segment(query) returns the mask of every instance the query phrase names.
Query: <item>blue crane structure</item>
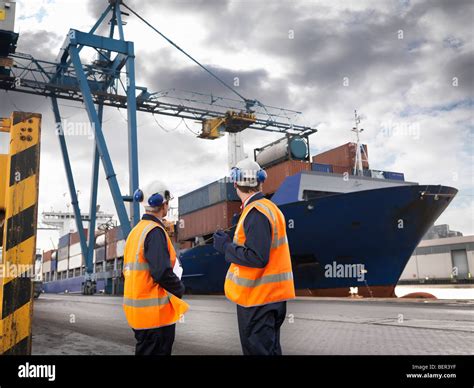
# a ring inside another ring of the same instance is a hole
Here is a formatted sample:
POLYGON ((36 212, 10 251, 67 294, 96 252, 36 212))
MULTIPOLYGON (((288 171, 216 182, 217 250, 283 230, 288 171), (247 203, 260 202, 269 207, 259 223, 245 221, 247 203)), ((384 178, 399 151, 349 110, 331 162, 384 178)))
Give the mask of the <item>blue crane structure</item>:
POLYGON ((137 111, 170 116, 202 122, 204 130, 199 137, 216 138, 205 131, 209 123, 216 124, 219 133, 241 131, 248 128, 306 137, 315 132, 314 128, 292 124, 290 117, 301 113, 285 109, 267 106, 257 100, 247 99, 170 40, 121 0, 108 0, 108 6, 88 33, 73 29, 69 30, 56 61, 39 60, 27 54, 16 53, 15 46, 19 34, 11 34, 10 43, 1 35, 2 45, 10 47, 7 55, 0 59, 0 89, 50 97, 62 156, 86 270, 82 293, 89 294, 94 292, 93 263, 99 166, 101 162, 125 239, 131 229, 139 220, 139 204, 133 200, 133 194, 139 187, 139 175, 137 133, 137 111), (132 13, 236 95, 238 99, 210 96, 196 92, 179 91, 172 89, 151 94, 146 87, 138 87, 135 82, 135 60, 134 43, 125 40, 123 15, 129 16, 125 9, 132 13), (92 167, 92 177, 90 199, 89 233, 87 237, 81 218, 81 213, 58 102, 59 99, 83 102, 94 133, 95 146, 92 167), (127 109, 128 135, 128 158, 129 180, 128 195, 122 195, 102 127, 104 107, 127 109), (80 54, 84 48, 96 50, 97 59, 90 63, 83 61, 80 54), (97 35, 99 28, 108 21, 108 36, 97 35), (125 202, 129 202, 129 214, 126 209, 125 202))

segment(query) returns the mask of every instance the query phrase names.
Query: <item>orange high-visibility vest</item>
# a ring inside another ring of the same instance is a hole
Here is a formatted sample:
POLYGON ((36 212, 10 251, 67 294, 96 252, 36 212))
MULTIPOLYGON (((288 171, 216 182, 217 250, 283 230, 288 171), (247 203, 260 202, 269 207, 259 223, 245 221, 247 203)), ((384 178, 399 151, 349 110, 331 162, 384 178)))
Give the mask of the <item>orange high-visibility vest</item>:
POLYGON ((286 231, 286 225, 284 216, 275 204, 268 199, 262 198, 248 204, 244 209, 237 225, 234 237, 235 244, 244 246, 246 241, 244 226, 245 219, 251 209, 256 209, 266 216, 270 222, 272 233, 272 240, 269 261, 264 268, 253 268, 239 265, 232 263, 227 274, 225 284, 225 293, 228 299, 242 306, 246 307, 263 305, 275 302, 295 299, 295 293, 290 253, 286 231))
POLYGON ((188 309, 188 304, 167 291, 154 281, 151 275, 148 264, 144 255, 144 243, 147 235, 152 229, 159 227, 164 231, 170 256, 171 265, 173 269, 176 259, 176 252, 166 231, 161 225, 156 222, 148 220, 141 220, 131 231, 126 241, 124 256, 124 275, 125 279, 123 307, 129 326, 135 329, 147 329, 170 325, 176 323, 188 309))

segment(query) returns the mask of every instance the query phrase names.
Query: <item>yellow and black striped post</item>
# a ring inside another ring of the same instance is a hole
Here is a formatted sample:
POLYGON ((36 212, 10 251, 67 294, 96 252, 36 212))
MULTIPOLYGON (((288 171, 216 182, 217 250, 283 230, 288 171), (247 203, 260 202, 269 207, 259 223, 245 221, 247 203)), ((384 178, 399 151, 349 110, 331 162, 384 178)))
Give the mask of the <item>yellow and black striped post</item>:
POLYGON ((0 210, 2 230, 2 256, 0 272, 0 354, 22 355, 31 353, 31 331, 33 292, 32 280, 35 258, 38 200, 40 150, 41 114, 14 112, 9 119, 0 119, 0 131, 10 132, 9 154, 0 156, 0 210))

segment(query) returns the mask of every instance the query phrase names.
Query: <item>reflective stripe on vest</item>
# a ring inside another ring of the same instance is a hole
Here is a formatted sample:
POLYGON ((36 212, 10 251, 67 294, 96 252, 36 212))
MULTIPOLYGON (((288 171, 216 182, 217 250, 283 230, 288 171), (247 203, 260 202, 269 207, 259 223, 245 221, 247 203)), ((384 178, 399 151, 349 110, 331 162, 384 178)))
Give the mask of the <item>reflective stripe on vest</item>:
POLYGON ((128 306, 135 307, 142 307, 161 306, 169 303, 170 299, 171 298, 167 295, 164 297, 160 298, 140 299, 136 299, 124 298, 123 300, 123 304, 128 306))
POLYGON ((267 275, 255 280, 239 277, 232 272, 228 272, 226 278, 231 280, 238 285, 246 287, 257 287, 264 284, 274 283, 293 279, 293 273, 291 272, 284 273, 271 275, 267 275))
POLYGON ((267 218, 271 226, 272 238, 269 261, 264 268, 254 268, 231 264, 225 280, 225 292, 228 299, 240 305, 248 307, 266 304, 295 298, 291 260, 286 232, 286 225, 284 217, 276 205, 267 199, 263 198, 250 203, 245 207, 237 225, 233 242, 238 245, 245 246, 246 239, 244 225, 245 219, 249 212, 255 208, 267 218))
POLYGON ((149 270, 149 266, 148 263, 138 263, 134 262, 136 263, 128 263, 128 264, 124 266, 124 271, 131 270, 141 271, 144 270, 149 270))
POLYGON ((128 322, 131 327, 135 329, 147 329, 170 325, 176 323, 187 310, 189 306, 183 301, 169 293, 152 279, 149 266, 144 255, 144 244, 146 237, 150 231, 157 227, 163 230, 166 238, 170 259, 170 264, 172 268, 176 260, 176 253, 169 237, 166 231, 161 225, 156 222, 147 220, 141 220, 133 229, 129 235, 126 242, 124 258, 124 266, 125 286, 123 302, 124 311, 128 322))

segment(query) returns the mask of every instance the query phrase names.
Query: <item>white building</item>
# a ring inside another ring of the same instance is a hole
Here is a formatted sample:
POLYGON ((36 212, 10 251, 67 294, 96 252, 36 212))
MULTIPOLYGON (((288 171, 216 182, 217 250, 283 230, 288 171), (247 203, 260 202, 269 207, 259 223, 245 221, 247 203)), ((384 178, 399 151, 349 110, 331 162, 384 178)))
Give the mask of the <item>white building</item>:
POLYGON ((425 283, 442 283, 456 281, 472 281, 474 277, 474 236, 458 236, 452 237, 422 240, 414 252, 406 266, 401 276, 399 283, 403 284, 424 282, 425 283))

